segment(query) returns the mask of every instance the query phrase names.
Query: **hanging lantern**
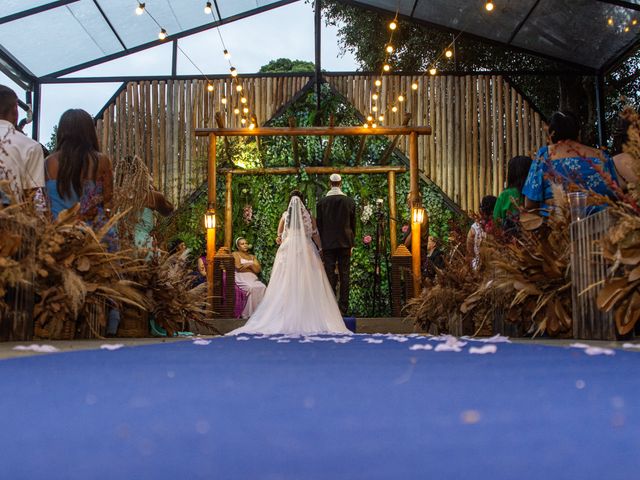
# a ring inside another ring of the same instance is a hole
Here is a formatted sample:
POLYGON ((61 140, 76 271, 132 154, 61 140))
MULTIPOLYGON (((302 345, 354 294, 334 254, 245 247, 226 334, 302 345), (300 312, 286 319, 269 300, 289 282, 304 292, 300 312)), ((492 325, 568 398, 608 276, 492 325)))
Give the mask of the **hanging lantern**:
POLYGON ((206 212, 204 216, 204 222, 206 230, 215 229, 216 225, 216 214, 215 209, 214 207, 210 205, 206 212))
POLYGON ((423 206, 418 202, 412 208, 412 222, 415 224, 422 224, 424 220, 425 212, 425 210, 423 206))

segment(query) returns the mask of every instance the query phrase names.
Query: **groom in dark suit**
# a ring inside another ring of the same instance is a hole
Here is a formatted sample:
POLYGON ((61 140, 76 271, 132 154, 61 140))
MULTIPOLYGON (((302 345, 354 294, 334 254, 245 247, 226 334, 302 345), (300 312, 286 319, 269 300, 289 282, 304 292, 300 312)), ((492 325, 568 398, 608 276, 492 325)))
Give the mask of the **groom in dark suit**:
POLYGON ((337 280, 335 269, 337 264, 340 286, 338 305, 342 314, 346 315, 348 310, 349 292, 349 276, 351 249, 354 245, 355 233, 355 201, 344 194, 341 189, 342 183, 340 175, 335 173, 330 176, 330 191, 317 203, 317 226, 322 244, 322 257, 325 270, 330 283, 335 293, 337 280))

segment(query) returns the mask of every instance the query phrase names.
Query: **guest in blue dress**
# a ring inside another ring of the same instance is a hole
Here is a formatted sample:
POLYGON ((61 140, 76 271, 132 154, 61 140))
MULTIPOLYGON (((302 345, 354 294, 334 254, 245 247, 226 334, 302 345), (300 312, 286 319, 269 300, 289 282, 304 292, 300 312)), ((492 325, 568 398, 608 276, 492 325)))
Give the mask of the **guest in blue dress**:
MULTIPOLYGON (((79 202, 80 206, 80 219, 92 226, 94 230, 98 230, 108 222, 113 188, 113 178, 110 158, 100 152, 97 135, 92 117, 85 111, 80 109, 66 110, 61 117, 58 126, 56 151, 45 160, 46 188, 52 216, 54 221, 62 211, 70 208, 79 202)), ((115 335, 120 321, 120 315, 117 309, 111 308, 108 316, 107 335, 115 335)), ((117 235, 113 227, 102 240, 106 245, 108 251, 112 252, 118 249, 117 235)))
MULTIPOLYGON (((80 109, 66 110, 61 117, 58 126, 56 151, 45 160, 46 187, 53 219, 57 218, 61 211, 80 203, 80 218, 98 231, 109 219, 113 185, 112 168, 110 158, 100 152, 97 135, 92 117, 85 111, 80 109)), ((111 229, 103 240, 106 244, 108 251, 115 251, 118 247, 115 229, 111 229)))
MULTIPOLYGON (((525 207, 530 210, 540 208, 543 216, 548 215, 550 204, 549 200, 553 197, 552 187, 553 183, 562 183, 566 191, 570 183, 579 188, 612 198, 616 197, 617 177, 614 165, 610 156, 604 151, 583 145, 579 141, 580 126, 577 117, 569 112, 555 112, 550 119, 548 132, 551 143, 547 146, 541 148, 532 164, 522 191, 525 197, 525 207)), ((606 205, 589 205, 588 213, 594 213, 604 208, 606 205)))

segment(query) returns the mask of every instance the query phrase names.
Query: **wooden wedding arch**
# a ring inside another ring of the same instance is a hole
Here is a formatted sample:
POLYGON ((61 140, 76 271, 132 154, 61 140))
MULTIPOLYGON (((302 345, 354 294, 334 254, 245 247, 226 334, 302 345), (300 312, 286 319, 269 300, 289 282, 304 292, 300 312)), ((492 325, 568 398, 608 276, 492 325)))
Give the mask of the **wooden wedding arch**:
MULTIPOLYGON (((428 126, 390 126, 376 128, 354 127, 258 127, 253 129, 243 128, 201 128, 195 130, 195 136, 208 137, 208 171, 207 178, 208 200, 208 209, 215 213, 217 209, 216 201, 217 195, 217 137, 242 136, 289 136, 293 137, 306 136, 356 136, 389 135, 394 136, 409 135, 410 204, 414 207, 420 205, 418 157, 418 136, 432 134, 432 129, 428 126)), ((395 246, 395 173, 405 171, 403 167, 377 167, 304 167, 306 173, 325 174, 339 172, 347 174, 368 173, 385 173, 389 174, 390 216, 394 219, 390 223, 392 250, 395 246)), ((420 293, 421 273, 420 229, 412 225, 412 272, 415 294, 420 293)), ((214 264, 216 235, 215 228, 208 228, 207 233, 207 269, 208 297, 213 303, 214 291, 214 264)), ((232 170, 224 172, 227 176, 226 193, 225 246, 231 247, 231 180, 233 174, 251 173, 251 171, 232 170)), ((282 174, 298 173, 300 168, 287 168, 261 169, 261 173, 282 174)))

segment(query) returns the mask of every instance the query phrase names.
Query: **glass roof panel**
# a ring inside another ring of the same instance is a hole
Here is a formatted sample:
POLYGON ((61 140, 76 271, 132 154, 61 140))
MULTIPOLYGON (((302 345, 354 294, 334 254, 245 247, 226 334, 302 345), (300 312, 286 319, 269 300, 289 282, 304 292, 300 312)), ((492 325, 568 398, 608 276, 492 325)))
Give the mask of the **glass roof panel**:
POLYGON ((2 0, 0 3, 0 18, 37 7, 51 3, 51 0, 2 0))
MULTIPOLYGON (((217 4, 223 19, 230 17, 256 9, 278 3, 281 0, 217 0, 217 4)), ((217 20, 217 13, 216 18, 217 20)))
POLYGON ((171 35, 209 23, 213 20, 211 16, 204 14, 204 2, 199 2, 192 0, 155 0, 146 2, 146 13, 142 15, 136 15, 135 11, 136 3, 129 0, 98 0, 99 4, 125 44, 127 49, 158 40, 158 35, 160 28, 155 21, 171 35))
POLYGON ((81 0, 74 3, 0 25, 0 35, 2 46, 34 73, 39 76, 67 67, 117 52, 122 50, 121 45, 91 0, 81 0))
POLYGON ((513 41, 513 45, 544 53, 555 57, 597 68, 605 64, 638 39, 640 31, 640 12, 626 8, 602 2, 567 0, 542 0, 513 41))

